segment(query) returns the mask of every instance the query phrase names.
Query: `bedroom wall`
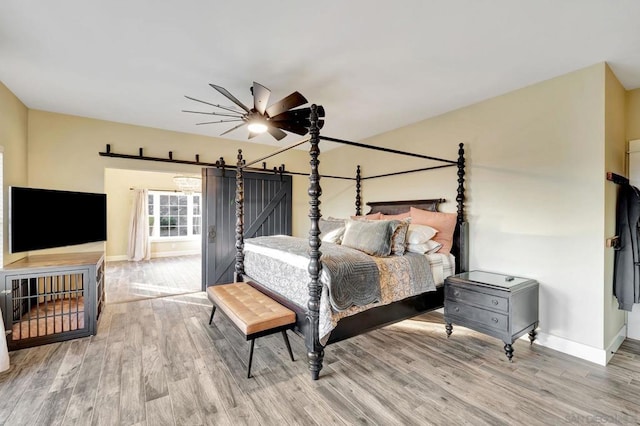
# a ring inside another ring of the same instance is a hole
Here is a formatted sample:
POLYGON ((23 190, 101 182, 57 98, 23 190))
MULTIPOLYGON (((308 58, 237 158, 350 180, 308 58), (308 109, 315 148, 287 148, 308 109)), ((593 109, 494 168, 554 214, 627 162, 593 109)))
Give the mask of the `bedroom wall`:
MULTIPOLYGON (((111 144, 112 152, 137 155, 139 146, 143 148, 146 156, 168 158, 168 152, 173 151, 174 158, 192 160, 198 153, 202 162, 214 162, 220 157, 224 157, 226 162, 235 163, 238 148, 243 149, 246 159, 250 160, 273 152, 276 147, 163 130, 29 109, 28 118, 29 145, 28 150, 28 181, 31 186, 47 188, 97 192, 105 192, 105 169, 115 169, 195 174, 200 174, 201 166, 103 157, 97 154, 106 150, 106 144, 111 144)), ((294 177, 293 182, 294 197, 293 210, 294 217, 301 218, 294 223, 294 233, 306 234, 308 230, 306 187, 308 180, 304 177, 294 177)), ((268 162, 269 167, 283 163, 292 171, 308 164, 308 154, 301 150, 291 150, 268 162)), ((94 243, 40 252, 101 250, 105 243, 94 243)), ((127 239, 126 235, 114 235, 108 230, 110 239, 120 242, 127 239)), ((126 254, 113 251, 110 255, 126 254)), ((113 202, 108 199, 108 210, 113 202)))
POLYGON ((2 224, 2 258, 0 264, 4 265, 24 257, 25 253, 10 254, 8 240, 8 203, 2 200, 7 200, 8 186, 25 186, 27 182, 27 131, 28 109, 5 85, 0 82, 0 149, 3 153, 2 178, 2 185, 3 197, 0 201, 2 208, 2 216, 0 220, 2 224))
MULTIPOLYGON (((626 91, 609 67, 605 66, 605 153, 604 172, 613 172, 625 176, 626 153, 627 145, 625 136, 626 106, 626 91)), ((625 337, 625 328, 626 316, 624 311, 619 310, 617 300, 613 294, 613 280, 614 250, 603 245, 604 269, 603 283, 604 329, 603 348, 615 347, 615 350, 625 337)), ((618 185, 603 179, 605 193, 604 204, 604 230, 603 241, 615 235, 616 227, 616 204, 618 185)), ((607 351, 607 360, 612 356, 611 351, 607 351)))
MULTIPOLYGON (((508 93, 492 99, 368 139, 367 143, 452 159, 456 158, 458 143, 464 142, 467 153, 467 216, 470 223, 470 268, 533 278, 540 282, 540 343, 597 362, 605 362, 603 296, 605 219, 604 209, 605 63, 600 63, 584 69, 508 93)), ((454 168, 376 180, 365 181, 363 191, 367 201, 443 197, 449 200, 442 208, 446 211, 455 212, 456 178, 454 168)), ((419 163, 388 155, 369 154, 349 147, 343 147, 325 154, 322 171, 328 173, 355 167, 353 158, 358 158, 366 174, 402 169, 419 163)), ((344 216, 352 211, 353 197, 348 184, 324 180, 323 187, 336 189, 339 194, 323 199, 323 214, 344 216)))
POLYGON ((640 139, 640 89, 626 91, 626 137, 627 141, 632 140, 640 139))

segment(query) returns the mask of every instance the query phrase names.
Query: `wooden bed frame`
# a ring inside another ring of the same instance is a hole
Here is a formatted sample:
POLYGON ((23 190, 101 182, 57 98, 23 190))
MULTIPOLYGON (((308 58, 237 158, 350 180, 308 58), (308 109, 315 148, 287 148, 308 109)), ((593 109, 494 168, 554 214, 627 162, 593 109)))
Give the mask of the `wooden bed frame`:
MULTIPOLYGON (((319 312, 321 288, 319 277, 322 266, 320 261, 321 245, 319 223, 320 215, 321 176, 318 170, 320 150, 318 146, 321 139, 360 147, 444 162, 446 165, 405 171, 362 178, 359 165, 356 172, 356 214, 361 215, 360 194, 362 180, 453 166, 457 166, 457 220, 451 253, 456 257, 456 272, 468 271, 468 225, 464 217, 464 188, 465 164, 463 144, 459 145, 458 160, 448 160, 326 137, 319 137, 317 106, 312 104, 310 118, 310 165, 308 194, 310 198, 309 263, 309 300, 305 309, 254 281, 249 281, 250 284, 280 303, 297 313, 295 331, 305 339, 309 367, 313 381, 318 379, 324 356, 324 348, 319 339, 319 312)), ((327 345, 442 307, 444 299, 444 286, 439 286, 436 291, 425 293, 364 311, 341 319, 331 333, 327 345)), ((246 164, 239 149, 237 158, 236 175, 236 248, 235 281, 242 281, 244 277, 244 224, 243 220, 244 198, 242 171, 256 162, 246 164)), ((411 206, 425 210, 436 211, 444 199, 377 202, 366 203, 370 208, 369 213, 397 214, 409 211, 411 206)), ((282 148, 272 155, 278 154, 287 150, 282 148)), ((263 161, 266 156, 256 161, 263 161)))

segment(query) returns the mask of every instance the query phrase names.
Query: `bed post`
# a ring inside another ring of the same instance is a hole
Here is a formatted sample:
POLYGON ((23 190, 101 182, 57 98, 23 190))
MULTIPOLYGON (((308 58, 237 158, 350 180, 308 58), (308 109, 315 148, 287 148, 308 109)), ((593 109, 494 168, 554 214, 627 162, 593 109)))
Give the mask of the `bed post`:
POLYGON ((235 198, 236 212, 236 226, 235 230, 236 234, 236 248, 234 281, 239 282, 243 281, 244 267, 244 252, 243 254, 244 244, 243 235, 244 231, 243 216, 244 198, 243 177, 242 168, 244 163, 241 149, 238 149, 236 173, 236 194, 235 198))
POLYGON ((357 165, 356 176, 356 198, 355 202, 356 210, 355 215, 360 217, 361 213, 361 172, 360 165, 357 165))
POLYGON ((468 271, 468 225, 465 219, 464 205, 465 197, 464 193, 465 170, 464 144, 460 142, 458 153, 457 167, 458 183, 456 200, 457 202, 457 225, 459 230, 458 233, 459 260, 457 263, 459 266, 459 272, 464 272, 468 271))
POLYGON ((305 340, 309 367, 312 379, 317 381, 321 369, 324 355, 323 348, 319 341, 319 313, 321 290, 322 285, 319 280, 322 266, 320 261, 321 253, 320 248, 321 242, 319 236, 319 222, 321 215, 319 206, 321 193, 320 178, 318 168, 319 162, 318 157, 320 153, 319 145, 318 106, 314 104, 310 108, 310 147, 309 151, 311 168, 309 178, 310 183, 308 190, 310 208, 309 212, 310 224, 309 236, 310 258, 308 269, 310 280, 308 286, 309 296, 306 319, 308 331, 305 336, 305 340))

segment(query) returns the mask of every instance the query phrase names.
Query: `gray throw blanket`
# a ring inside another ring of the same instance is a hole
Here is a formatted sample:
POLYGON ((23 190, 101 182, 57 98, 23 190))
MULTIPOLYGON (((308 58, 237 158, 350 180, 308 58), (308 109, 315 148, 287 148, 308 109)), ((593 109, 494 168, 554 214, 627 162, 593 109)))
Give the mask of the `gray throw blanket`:
MULTIPOLYGON (((322 273, 326 280, 329 293, 329 299, 333 308, 338 311, 344 310, 352 306, 360 306, 379 301, 381 297, 380 282, 378 266, 371 256, 352 248, 330 243, 322 243, 321 250, 322 254, 321 259, 323 267, 322 273)), ((252 244, 268 248, 280 250, 300 256, 309 257, 309 251, 308 241, 304 239, 262 236, 250 239, 252 244)))

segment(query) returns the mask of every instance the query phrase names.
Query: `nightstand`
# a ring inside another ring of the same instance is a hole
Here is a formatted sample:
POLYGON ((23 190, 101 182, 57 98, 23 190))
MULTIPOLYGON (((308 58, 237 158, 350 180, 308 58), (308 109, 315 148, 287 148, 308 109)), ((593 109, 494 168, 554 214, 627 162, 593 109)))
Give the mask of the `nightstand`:
POLYGON ((515 340, 528 332, 531 345, 535 339, 538 322, 538 282, 530 279, 480 271, 470 271, 446 278, 445 285, 444 317, 446 325, 447 338, 452 334, 452 323, 501 339, 505 343, 504 350, 508 359, 512 362, 513 352, 512 344, 515 340))

